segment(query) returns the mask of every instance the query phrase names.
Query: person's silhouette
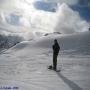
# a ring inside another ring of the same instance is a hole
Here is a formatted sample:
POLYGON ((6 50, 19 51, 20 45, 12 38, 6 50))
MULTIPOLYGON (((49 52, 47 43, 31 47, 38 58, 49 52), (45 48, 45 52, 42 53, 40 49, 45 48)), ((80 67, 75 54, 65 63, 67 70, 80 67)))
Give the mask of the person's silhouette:
POLYGON ((57 58, 60 48, 60 47, 56 39, 54 41, 54 45, 52 46, 53 50, 53 69, 56 70, 57 70, 57 58))
POLYGON ((89 30, 90 32, 90 27, 89 30))

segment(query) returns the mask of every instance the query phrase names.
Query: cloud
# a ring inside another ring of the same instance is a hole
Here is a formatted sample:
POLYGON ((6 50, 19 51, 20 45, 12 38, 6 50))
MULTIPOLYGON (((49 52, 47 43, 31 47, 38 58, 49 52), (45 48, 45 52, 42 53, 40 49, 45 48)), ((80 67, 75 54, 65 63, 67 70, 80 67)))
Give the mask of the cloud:
POLYGON ((0 24, 6 23, 6 20, 3 12, 0 12, 0 24))
MULTIPOLYGON (((16 33, 20 34, 23 33, 22 36, 28 38, 25 36, 31 37, 29 36, 33 37, 33 33, 38 32, 38 33, 41 32, 43 33, 48 32, 58 31, 64 33, 72 33, 76 32, 83 31, 87 30, 88 26, 88 23, 86 21, 82 20, 82 19, 79 14, 79 13, 74 11, 67 6, 69 5, 64 4, 60 4, 60 6, 58 6, 58 8, 56 12, 47 12, 43 10, 43 11, 35 9, 33 6, 33 4, 29 4, 27 3, 23 0, 0 0, 1 4, 0 2, 0 31, 4 32, 4 31, 8 33, 8 32, 12 33, 16 33)), ((67 3, 70 4, 75 4, 77 0, 72 1, 72 3, 67 3)), ((58 1, 61 2, 61 1, 62 0, 58 1)), ((40 34, 41 36, 41 33, 40 34)))
POLYGON ((71 33, 80 32, 88 30, 89 25, 86 21, 81 18, 78 12, 74 11, 71 9, 70 8, 68 5, 64 4, 62 4, 59 9, 57 13, 58 16, 57 17, 58 21, 57 19, 57 24, 55 30, 56 31, 58 31, 62 33, 71 33))
POLYGON ((0 10, 3 10, 1 9, 6 10, 8 10, 6 9, 11 10, 15 8, 15 0, 0 0, 0 10))

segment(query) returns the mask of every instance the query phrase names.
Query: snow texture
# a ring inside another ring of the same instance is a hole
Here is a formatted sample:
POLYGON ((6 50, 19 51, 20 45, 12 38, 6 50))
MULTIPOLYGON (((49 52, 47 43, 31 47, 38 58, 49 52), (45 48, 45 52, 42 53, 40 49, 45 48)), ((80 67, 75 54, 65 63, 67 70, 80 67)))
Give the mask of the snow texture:
POLYGON ((0 55, 0 88, 3 87, 7 86, 8 87, 18 87, 18 90, 90 90, 90 39, 89 41, 90 36, 90 32, 86 32, 77 34, 69 35, 54 35, 44 36, 41 38, 36 39, 31 41, 25 41, 18 44, 0 55), (62 70, 60 71, 62 72, 56 72, 52 70, 48 70, 47 67, 52 64, 52 46, 54 38, 57 38, 61 47, 61 50, 58 57, 58 69, 62 70))

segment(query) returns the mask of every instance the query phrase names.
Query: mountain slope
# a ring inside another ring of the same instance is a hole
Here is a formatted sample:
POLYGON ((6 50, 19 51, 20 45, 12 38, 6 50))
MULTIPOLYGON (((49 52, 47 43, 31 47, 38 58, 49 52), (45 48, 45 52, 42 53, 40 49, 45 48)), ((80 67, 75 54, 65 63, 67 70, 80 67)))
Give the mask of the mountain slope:
MULTIPOLYGON (((28 42, 23 42, 17 45, 0 55, 0 86, 5 87, 12 87, 10 88, 16 87, 20 90, 61 90, 59 89, 66 90, 90 90, 90 55, 78 55, 76 54, 72 56, 72 54, 67 54, 66 52, 65 56, 63 53, 68 49, 68 51, 71 51, 72 48, 77 46, 80 47, 85 46, 82 48, 86 48, 87 45, 89 45, 89 32, 87 32, 85 33, 78 34, 72 35, 53 35, 45 37, 43 37, 39 39, 28 42), (51 71, 47 69, 47 66, 52 64, 52 50, 51 46, 53 43, 54 38, 57 38, 60 43, 59 44, 63 43, 62 49, 59 56, 58 57, 58 69, 62 70, 61 71, 61 72, 56 73, 55 71, 51 71), (83 43, 83 42, 87 43, 86 45, 81 43, 83 43), (79 41, 78 39, 79 37, 79 41), (67 44, 66 42, 67 40, 67 44), (65 47, 64 45, 65 43, 65 47)), ((77 48, 73 48, 75 49, 77 48)))
POLYGON ((46 36, 44 36, 40 38, 33 41, 33 40, 30 42, 23 42, 15 46, 14 49, 17 48, 18 49, 22 48, 23 49, 22 45, 26 47, 28 46, 34 48, 32 47, 37 48, 39 48, 37 47, 42 48, 46 49, 44 48, 52 49, 53 42, 55 38, 58 40, 59 44, 61 47, 61 51, 67 54, 70 54, 68 53, 73 54, 80 54, 89 55, 90 53, 90 39, 89 41, 90 36, 90 32, 88 31, 89 32, 84 32, 76 34, 72 34, 68 35, 67 34, 63 35, 57 35, 53 34, 46 36))

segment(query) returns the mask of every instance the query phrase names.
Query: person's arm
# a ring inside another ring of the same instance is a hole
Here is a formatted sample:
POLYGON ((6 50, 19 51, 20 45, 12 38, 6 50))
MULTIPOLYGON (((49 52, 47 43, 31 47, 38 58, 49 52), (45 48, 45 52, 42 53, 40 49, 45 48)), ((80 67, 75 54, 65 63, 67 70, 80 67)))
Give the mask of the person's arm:
POLYGON ((59 45, 59 51, 61 49, 59 45))

